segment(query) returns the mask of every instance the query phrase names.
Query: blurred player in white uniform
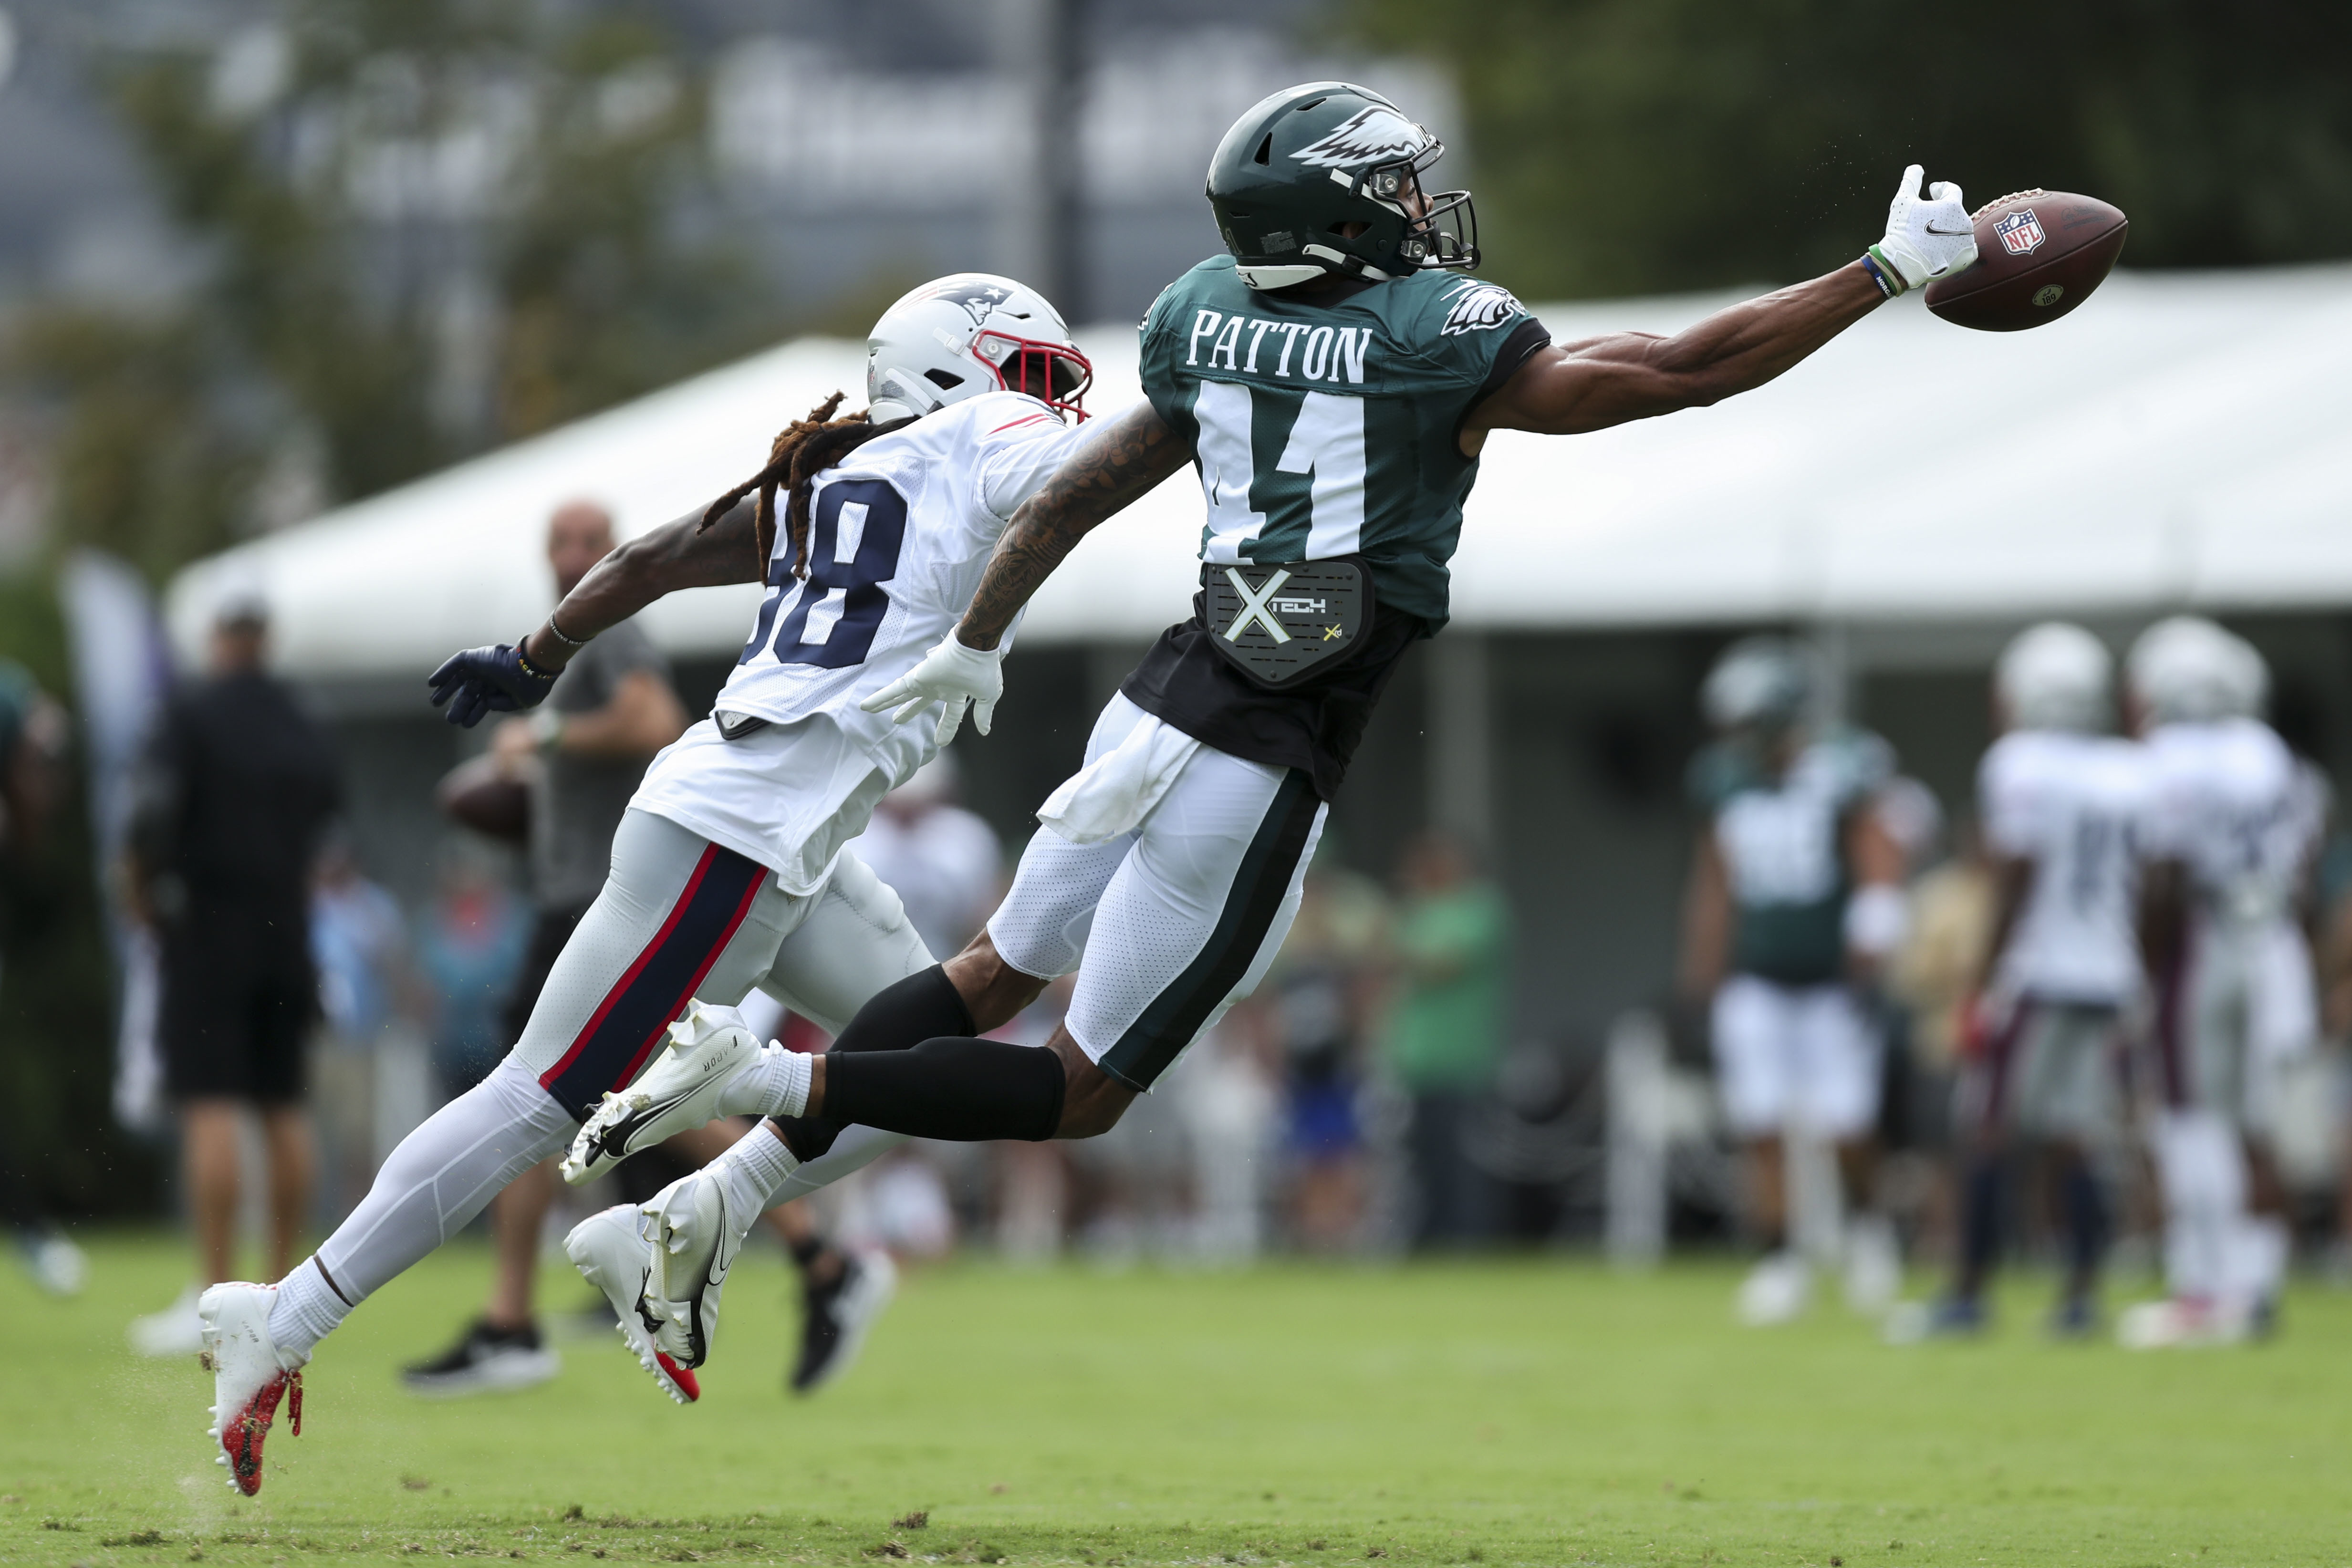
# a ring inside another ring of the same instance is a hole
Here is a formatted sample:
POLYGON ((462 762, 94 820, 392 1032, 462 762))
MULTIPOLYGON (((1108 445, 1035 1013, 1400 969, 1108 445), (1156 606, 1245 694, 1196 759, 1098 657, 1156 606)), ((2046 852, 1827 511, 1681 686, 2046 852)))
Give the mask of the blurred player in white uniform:
MULTIPOLYGON (((593 1113, 607 1110, 579 1180, 639 1151, 645 1114, 690 1103, 696 1124, 726 1114, 796 1114, 805 1107, 814 1059, 759 1042, 731 1007, 757 987, 837 1036, 876 993, 934 966, 897 898, 845 846, 881 800, 952 738, 952 722, 899 725, 858 705, 912 668, 962 613, 1008 518, 1087 438, 1066 423, 1092 373, 1045 298, 1012 280, 967 273, 924 286, 891 307, 869 336, 868 413, 834 421, 839 395, 777 437, 766 469, 719 502, 632 541, 604 558, 520 644, 459 653, 431 678, 454 723, 538 705, 573 650, 668 591, 765 580, 770 589, 711 716, 656 758, 614 835, 608 879, 553 966, 516 1046, 483 1082, 438 1111, 388 1156, 368 1197, 316 1253, 276 1285, 219 1284, 199 1304, 215 1380, 215 1453, 245 1493, 259 1490, 263 1439, 282 1399, 299 1430, 300 1368, 352 1307, 459 1229, 515 1176, 563 1148, 593 1113), (697 1041, 706 1077, 685 1084, 638 1076, 668 1037, 697 1041)), ((648 1254, 632 1210, 616 1207, 575 1228, 566 1250, 613 1302, 625 1337, 673 1399, 697 1397, 693 1374, 658 1353, 639 1313, 648 1254)), ((752 1214, 862 1165, 896 1138, 855 1126, 800 1170, 805 1187, 768 1181, 752 1214)))
MULTIPOLYGON (((1892 755, 1881 739, 1853 731, 1816 734, 1807 721, 1816 695, 1811 658, 1801 648, 1768 636, 1736 643, 1707 677, 1702 701, 1719 738, 1694 762, 1692 789, 1710 819, 1698 841, 1685 905, 1681 980, 1687 994, 1708 998, 1723 1113, 1746 1151, 1751 1220, 1765 1253, 1738 1292, 1738 1312, 1751 1324, 1781 1322, 1801 1312, 1810 1295, 1809 1248, 1793 1239, 1790 1146, 1833 1148, 1847 1206, 1863 1200, 1881 1093, 1883 1038, 1860 989, 1905 936, 1904 855, 1874 809, 1874 794, 1892 776, 1892 755)), ((1892 1232, 1879 1216, 1862 1214, 1838 1232, 1833 1216, 1843 1207, 1832 1194, 1810 1249, 1845 1255, 1849 1299, 1859 1311, 1886 1307, 1900 1280, 1892 1232)))
POLYGON ((2140 747, 2107 733, 2115 720, 2112 656, 2097 639, 2076 625, 2037 625, 2010 643, 1995 669, 1995 702, 2002 734, 1981 761, 1977 792, 1997 890, 1989 974, 1979 982, 1965 1034, 1958 1113, 1964 1154, 1959 1259, 1950 1292, 1931 1309, 1900 1313, 1888 1324, 1892 1339, 1977 1333, 1988 1321, 1982 1292, 1999 1249, 2007 1175, 2021 1143, 2042 1152, 2068 1240, 2063 1297, 2050 1321, 2053 1333, 2076 1338, 2095 1327, 2097 1271, 2108 1228, 2105 1172, 2120 1150, 2122 1028, 2144 985, 2137 930, 2138 880, 2137 833, 2147 807, 2148 770, 2140 747))
POLYGON ((2149 759, 2151 793, 2142 844, 2146 865, 2141 926, 2156 995, 2153 1077, 2164 1108, 2156 1117, 2155 1142, 2166 1207, 2166 1270, 2169 1300, 2134 1306, 2117 1325, 2124 1343, 2138 1346, 2209 1343, 2268 1333, 2274 1323, 2290 1248, 2283 1192, 2271 1152, 2282 1063, 2316 1045, 2318 1014, 2310 945, 2303 923, 2308 878, 2325 810, 2284 742, 2257 716, 2267 704, 2268 672, 2251 645, 2206 620, 2182 616, 2152 626, 2132 647, 2126 669, 2149 759))

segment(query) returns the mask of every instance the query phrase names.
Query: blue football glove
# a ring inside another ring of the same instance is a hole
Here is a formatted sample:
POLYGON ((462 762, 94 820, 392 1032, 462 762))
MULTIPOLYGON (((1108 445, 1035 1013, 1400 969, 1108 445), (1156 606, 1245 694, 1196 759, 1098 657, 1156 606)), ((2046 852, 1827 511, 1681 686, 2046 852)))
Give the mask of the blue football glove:
POLYGON ((444 708, 449 723, 470 729, 490 712, 510 712, 535 706, 545 698, 554 685, 556 675, 528 662, 518 645, 499 644, 466 650, 452 656, 430 675, 433 706, 444 708))

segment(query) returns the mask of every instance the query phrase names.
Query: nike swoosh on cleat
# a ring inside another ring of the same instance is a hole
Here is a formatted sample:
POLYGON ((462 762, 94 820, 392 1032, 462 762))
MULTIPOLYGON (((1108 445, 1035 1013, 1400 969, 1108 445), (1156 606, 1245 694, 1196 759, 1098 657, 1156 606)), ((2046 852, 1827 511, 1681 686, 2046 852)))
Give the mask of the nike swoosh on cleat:
POLYGON ((695 1091, 688 1091, 624 1117, 607 1128, 600 1140, 600 1145, 605 1152, 618 1157, 630 1154, 629 1141, 649 1124, 669 1111, 684 1103, 695 1091))

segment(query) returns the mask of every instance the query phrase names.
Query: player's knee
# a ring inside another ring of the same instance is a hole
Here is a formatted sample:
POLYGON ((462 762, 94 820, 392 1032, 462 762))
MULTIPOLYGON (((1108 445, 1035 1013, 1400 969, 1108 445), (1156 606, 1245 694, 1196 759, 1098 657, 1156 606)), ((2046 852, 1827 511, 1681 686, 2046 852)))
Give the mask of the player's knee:
POLYGON ((999 953, 989 933, 983 928, 962 951, 946 962, 944 969, 971 1013, 975 1028, 983 1032, 1002 1026, 1036 999, 1050 981, 1013 968, 999 953))

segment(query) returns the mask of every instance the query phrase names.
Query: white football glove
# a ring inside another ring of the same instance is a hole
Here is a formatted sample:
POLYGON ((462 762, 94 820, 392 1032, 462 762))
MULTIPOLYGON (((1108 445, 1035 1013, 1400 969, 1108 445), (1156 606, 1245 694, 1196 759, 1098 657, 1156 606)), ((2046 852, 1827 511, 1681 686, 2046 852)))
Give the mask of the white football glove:
POLYGON ((1978 257, 1973 224, 1957 184, 1940 181, 1930 186, 1924 202, 1917 194, 1925 170, 1916 163, 1906 168, 1901 187, 1890 208, 1886 235, 1867 252, 1890 287, 1890 297, 1966 270, 1978 257))
POLYGON ((943 748, 959 730, 967 703, 971 706, 976 730, 983 736, 990 733, 993 707, 1003 691, 1003 646, 984 651, 967 647, 951 631, 906 675, 866 698, 859 706, 869 714, 896 706, 892 721, 904 725, 933 702, 946 705, 939 721, 935 742, 943 748))

